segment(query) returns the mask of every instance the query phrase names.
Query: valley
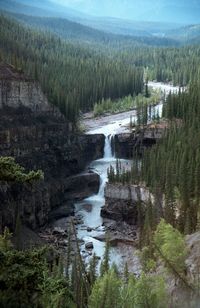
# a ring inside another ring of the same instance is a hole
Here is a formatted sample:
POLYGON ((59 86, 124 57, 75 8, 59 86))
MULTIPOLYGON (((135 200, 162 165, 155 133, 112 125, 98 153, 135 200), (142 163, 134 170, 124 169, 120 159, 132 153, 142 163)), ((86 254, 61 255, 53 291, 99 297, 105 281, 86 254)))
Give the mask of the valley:
POLYGON ((200 224, 200 47, 199 4, 195 1, 143 1, 108 1, 70 0, 0 0, 0 307, 33 308, 165 308, 170 307, 199 308, 200 224))

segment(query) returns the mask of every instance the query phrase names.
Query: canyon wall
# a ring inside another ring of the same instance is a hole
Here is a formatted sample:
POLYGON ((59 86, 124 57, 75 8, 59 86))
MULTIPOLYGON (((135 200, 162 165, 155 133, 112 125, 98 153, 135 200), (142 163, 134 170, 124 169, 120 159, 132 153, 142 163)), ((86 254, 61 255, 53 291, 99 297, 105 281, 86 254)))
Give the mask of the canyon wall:
POLYGON ((165 132, 165 127, 162 127, 158 125, 155 126, 151 125, 144 128, 134 132, 128 133, 117 134, 114 136, 113 145, 114 150, 117 158, 130 158, 134 156, 134 153, 137 149, 137 153, 142 154, 145 148, 151 147, 152 145, 156 144, 157 141, 162 138, 165 132))
POLYGON ((127 184, 113 183, 115 184, 107 183, 105 189, 105 205, 106 206, 102 207, 101 214, 102 217, 112 219, 118 221, 124 221, 131 225, 138 225, 139 214, 140 216, 140 220, 143 218, 146 206, 151 202, 158 210, 158 215, 161 215, 163 203, 163 195, 158 194, 155 196, 151 194, 148 188, 139 185, 127 184))
POLYGON ((84 170, 89 162, 95 159, 102 157, 104 145, 104 135, 85 135, 73 132, 72 124, 66 122, 64 118, 57 109, 49 104, 38 83, 31 80, 25 76, 22 72, 16 70, 11 66, 0 63, 0 156, 10 156, 15 157, 16 161, 29 170, 34 170, 41 169, 44 173, 44 180, 33 184, 17 184, 0 182, 0 230, 7 226, 12 230, 15 228, 16 218, 19 214, 23 223, 34 229, 45 224, 48 220, 49 215, 52 209, 64 204, 70 200, 72 195, 79 197, 80 182, 84 183, 82 196, 86 196, 90 194, 98 191, 99 183, 99 179, 97 175, 89 172, 82 176, 81 180, 74 175, 84 170))

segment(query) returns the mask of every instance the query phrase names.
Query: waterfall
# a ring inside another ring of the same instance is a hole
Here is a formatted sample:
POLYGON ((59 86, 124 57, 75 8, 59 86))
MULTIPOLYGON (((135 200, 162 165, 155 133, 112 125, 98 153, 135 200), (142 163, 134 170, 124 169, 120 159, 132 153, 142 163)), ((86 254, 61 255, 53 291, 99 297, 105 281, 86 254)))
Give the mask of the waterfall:
MULTIPOLYGON (((114 156, 112 152, 112 141, 113 135, 109 134, 111 135, 105 135, 104 155, 102 160, 106 162, 109 162, 110 159, 111 163, 114 159, 114 156)), ((104 199, 104 191, 105 185, 107 181, 107 170, 105 170, 100 174, 100 185, 98 195, 98 197, 104 199)))
POLYGON ((112 135, 107 135, 106 137, 105 135, 105 139, 104 152, 104 157, 103 157, 104 159, 109 158, 113 158, 112 151, 112 135))

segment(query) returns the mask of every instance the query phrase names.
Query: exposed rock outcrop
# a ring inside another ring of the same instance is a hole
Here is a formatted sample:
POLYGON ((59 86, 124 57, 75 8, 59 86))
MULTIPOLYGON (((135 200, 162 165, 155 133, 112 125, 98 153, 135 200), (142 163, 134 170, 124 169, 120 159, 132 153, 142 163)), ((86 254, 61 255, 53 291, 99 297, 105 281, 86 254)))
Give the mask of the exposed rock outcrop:
POLYGON ((66 200, 70 199, 77 193, 81 196, 77 186, 81 183, 83 187, 83 197, 96 192, 99 181, 98 176, 91 173, 89 174, 68 178, 84 170, 88 163, 93 160, 102 157, 104 145, 104 135, 82 135, 73 132, 71 124, 66 122, 64 118, 57 109, 49 104, 38 83, 33 81, 25 76, 22 72, 16 70, 11 66, 0 63, 0 112, 1 116, 0 127, 0 156, 11 156, 15 157, 16 161, 29 170, 34 170, 41 169, 44 173, 44 180, 39 183, 29 184, 24 185, 7 183, 0 183, 0 227, 1 231, 7 224, 12 231, 15 227, 16 218, 19 213, 23 223, 34 229, 45 224, 49 218, 50 211, 66 203, 66 200))
POLYGON ((139 154, 143 154, 144 148, 150 147, 155 144, 158 140, 162 138, 165 132, 166 127, 164 126, 158 125, 152 126, 154 125, 150 125, 142 129, 134 132, 128 133, 116 134, 114 138, 113 145, 115 152, 116 157, 121 158, 129 158, 133 157, 133 154, 136 149, 139 154))
POLYGON ((91 172, 87 172, 89 173, 84 173, 69 177, 66 181, 65 184, 65 196, 67 200, 80 200, 90 196, 90 195, 98 193, 99 188, 100 184, 100 178, 98 174, 91 172))
POLYGON ((35 82, 30 78, 24 75, 22 71, 16 69, 12 66, 4 63, 0 63, 0 110, 5 108, 5 107, 9 108, 14 108, 16 109, 22 107, 28 108, 32 112, 40 114, 45 113, 52 113, 53 111, 59 115, 59 113, 54 107, 49 104, 47 99, 40 88, 39 83, 35 82))
POLYGON ((135 185, 110 184, 108 183, 105 188, 105 205, 101 211, 101 216, 107 218, 112 219, 118 221, 124 221, 128 223, 128 224, 137 225, 138 221, 138 215, 139 209, 142 216, 142 207, 146 205, 151 199, 152 203, 154 199, 147 188, 135 185))

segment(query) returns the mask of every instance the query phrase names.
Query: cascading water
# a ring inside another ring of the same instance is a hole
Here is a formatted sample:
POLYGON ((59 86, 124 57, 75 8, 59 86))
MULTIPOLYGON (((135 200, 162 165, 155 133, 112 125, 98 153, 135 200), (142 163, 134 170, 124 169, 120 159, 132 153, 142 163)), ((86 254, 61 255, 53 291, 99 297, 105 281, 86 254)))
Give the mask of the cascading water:
MULTIPOLYGON (((113 154, 112 147, 112 139, 113 135, 105 135, 104 155, 104 156, 101 161, 103 165, 104 164, 108 169, 110 164, 115 162, 115 158, 113 154)), ((107 169, 103 168, 103 170, 98 172, 98 173, 100 177, 100 186, 98 194, 98 197, 103 199, 104 201, 104 190, 107 180, 107 169)))
POLYGON ((94 251, 97 255, 101 257, 103 255, 105 243, 94 239, 95 236, 104 234, 104 229, 102 226, 102 219, 100 214, 101 208, 105 203, 104 190, 107 180, 107 170, 111 165, 115 166, 115 159, 112 153, 112 134, 106 135, 105 134, 104 154, 103 158, 92 162, 90 165, 90 169, 99 174, 100 178, 100 185, 98 193, 76 204, 76 209, 77 213, 82 215, 85 227, 83 226, 78 229, 78 238, 82 239, 86 242, 88 241, 93 242, 94 247, 94 251), (87 233, 87 227, 93 228, 92 232, 87 233), (85 207, 89 207, 90 211, 85 210, 85 207))
POLYGON ((112 137, 114 136, 110 135, 106 135, 108 136, 105 135, 105 140, 104 153, 104 157, 103 157, 104 159, 111 158, 113 157, 114 159, 113 155, 112 154, 112 137))
MULTIPOLYGON (((98 239, 101 235, 105 237, 105 231, 104 226, 102 226, 103 221, 100 214, 101 208, 105 203, 104 190, 107 180, 107 169, 112 165, 115 169, 116 165, 115 157, 112 152, 112 137, 118 133, 126 132, 130 122, 130 116, 136 116, 133 110, 126 113, 118 114, 107 117, 107 122, 101 122, 100 124, 93 119, 91 120, 92 124, 91 129, 87 134, 104 134, 105 138, 104 153, 103 158, 92 162, 89 167, 100 176, 100 185, 98 193, 76 204, 76 215, 82 215, 83 224, 77 226, 77 237, 85 242, 93 242, 94 247, 93 251, 97 256, 102 257, 104 252, 105 244, 104 242, 98 239)), ((134 251, 131 247, 129 251, 128 245, 120 249, 119 247, 111 247, 110 256, 111 261, 119 265, 119 266, 123 264, 124 260, 130 262, 133 258, 134 251)), ((88 258, 88 253, 85 248, 85 243, 81 247, 81 252, 83 257, 88 258)), ((126 166, 131 162, 127 160, 121 160, 121 163, 126 166)), ((154 108, 159 108, 158 112, 160 113, 162 109, 162 103, 154 108)), ((159 89, 163 86, 161 84, 157 84, 159 89)), ((169 90, 174 90, 171 86, 169 90)), ((133 260, 137 260, 136 255, 133 260)), ((157 114, 157 110, 155 110, 155 114, 157 114)))

